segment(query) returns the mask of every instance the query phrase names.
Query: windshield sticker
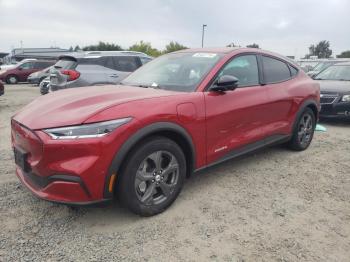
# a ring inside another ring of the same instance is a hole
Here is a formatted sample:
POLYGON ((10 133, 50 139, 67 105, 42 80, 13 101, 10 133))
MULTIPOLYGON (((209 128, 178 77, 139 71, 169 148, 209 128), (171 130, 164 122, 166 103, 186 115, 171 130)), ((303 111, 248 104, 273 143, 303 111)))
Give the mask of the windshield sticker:
POLYGON ((197 53, 193 54, 193 57, 208 58, 212 58, 216 57, 217 54, 213 53, 197 53))

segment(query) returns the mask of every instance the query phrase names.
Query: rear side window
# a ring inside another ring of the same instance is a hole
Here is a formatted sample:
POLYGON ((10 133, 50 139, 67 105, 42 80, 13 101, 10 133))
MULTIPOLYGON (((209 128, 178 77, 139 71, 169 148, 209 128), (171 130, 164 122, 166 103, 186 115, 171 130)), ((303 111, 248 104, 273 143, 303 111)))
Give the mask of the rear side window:
POLYGON ((104 66, 110 69, 115 70, 115 66, 113 60, 113 58, 111 57, 105 57, 103 58, 104 62, 104 66))
POLYGON ((75 60, 66 58, 63 58, 56 62, 57 63, 53 66, 57 69, 74 69, 76 66, 77 62, 75 60))
POLYGON ((287 64, 279 60, 270 57, 262 56, 263 67, 264 71, 264 76, 266 84, 273 83, 275 83, 285 81, 291 78, 291 73, 287 64))
POLYGON ((113 57, 114 62, 115 66, 115 69, 118 71, 128 72, 132 72, 136 70, 137 68, 141 66, 139 61, 137 57, 130 56, 132 57, 124 56, 120 56, 118 57, 113 57))

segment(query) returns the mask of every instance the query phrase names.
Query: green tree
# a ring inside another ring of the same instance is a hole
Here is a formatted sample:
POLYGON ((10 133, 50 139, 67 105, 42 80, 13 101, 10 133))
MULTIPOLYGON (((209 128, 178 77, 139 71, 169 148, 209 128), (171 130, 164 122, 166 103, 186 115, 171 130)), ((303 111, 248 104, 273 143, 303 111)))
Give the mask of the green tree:
POLYGON ((69 51, 72 52, 74 51, 73 47, 71 46, 70 45, 69 51))
POLYGON ((86 51, 122 51, 123 49, 122 47, 116 44, 105 42, 99 41, 97 45, 91 45, 83 47, 83 50, 86 51))
POLYGON ((258 48, 259 49, 260 48, 258 44, 254 43, 246 46, 248 48, 258 48))
POLYGON ((187 49, 188 47, 182 45, 177 42, 173 41, 172 41, 167 45, 166 46, 162 53, 168 53, 180 50, 187 49))
POLYGON ((151 56, 156 57, 162 54, 161 53, 158 49, 152 47, 150 43, 149 42, 145 42, 141 40, 140 42, 136 43, 133 45, 129 47, 129 51, 133 51, 142 52, 146 54, 151 56))
POLYGON ((337 58, 350 58, 350 50, 346 51, 344 51, 339 55, 337 55, 337 58))
POLYGON ((325 40, 322 40, 324 41, 320 41, 317 45, 311 45, 309 48, 309 54, 305 56, 305 58, 309 58, 311 56, 316 56, 319 58, 329 58, 332 54, 332 50, 330 49, 330 45, 329 41, 325 40))

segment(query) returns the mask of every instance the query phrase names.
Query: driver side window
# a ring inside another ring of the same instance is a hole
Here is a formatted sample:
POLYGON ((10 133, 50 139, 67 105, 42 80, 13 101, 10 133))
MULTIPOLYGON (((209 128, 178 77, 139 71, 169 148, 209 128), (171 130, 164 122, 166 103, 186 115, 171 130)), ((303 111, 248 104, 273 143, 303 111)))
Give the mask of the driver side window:
POLYGON ((23 64, 19 67, 22 69, 32 69, 33 65, 33 63, 29 62, 23 64))
POLYGON ((219 77, 223 75, 228 75, 236 77, 239 81, 238 83, 238 87, 251 86, 259 85, 259 75, 258 68, 257 59, 255 55, 244 55, 237 57, 232 60, 222 68, 218 76, 219 77))

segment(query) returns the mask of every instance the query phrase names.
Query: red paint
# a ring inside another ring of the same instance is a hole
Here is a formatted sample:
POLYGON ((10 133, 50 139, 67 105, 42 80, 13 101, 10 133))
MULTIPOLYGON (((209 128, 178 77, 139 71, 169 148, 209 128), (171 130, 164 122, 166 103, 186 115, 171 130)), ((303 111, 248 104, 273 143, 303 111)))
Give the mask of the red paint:
POLYGON ((23 183, 39 197, 54 201, 73 202, 84 202, 102 200, 106 175, 113 159, 123 144, 137 131, 153 123, 162 122, 169 122, 177 124, 186 130, 192 139, 196 151, 195 167, 200 168, 212 163, 232 150, 275 134, 290 134, 299 107, 306 99, 313 99, 319 104, 319 86, 301 71, 294 79, 277 84, 241 88, 225 93, 208 92, 205 88, 223 65, 234 56, 245 52, 268 53, 257 49, 238 49, 227 53, 207 75, 194 93, 177 92, 148 88, 139 88, 124 86, 111 86, 70 89, 43 96, 34 101, 16 114, 13 119, 22 125, 12 123, 12 146, 20 147, 29 153, 28 161, 33 172, 42 177, 49 177, 55 174, 67 174, 80 177, 88 189, 89 195, 80 187, 79 183, 55 181, 42 189, 34 186, 17 167, 17 174, 23 183), (54 140, 41 130, 47 128, 91 123, 121 118, 132 117, 132 121, 120 127, 110 134, 102 138, 94 138, 75 140, 54 140))

